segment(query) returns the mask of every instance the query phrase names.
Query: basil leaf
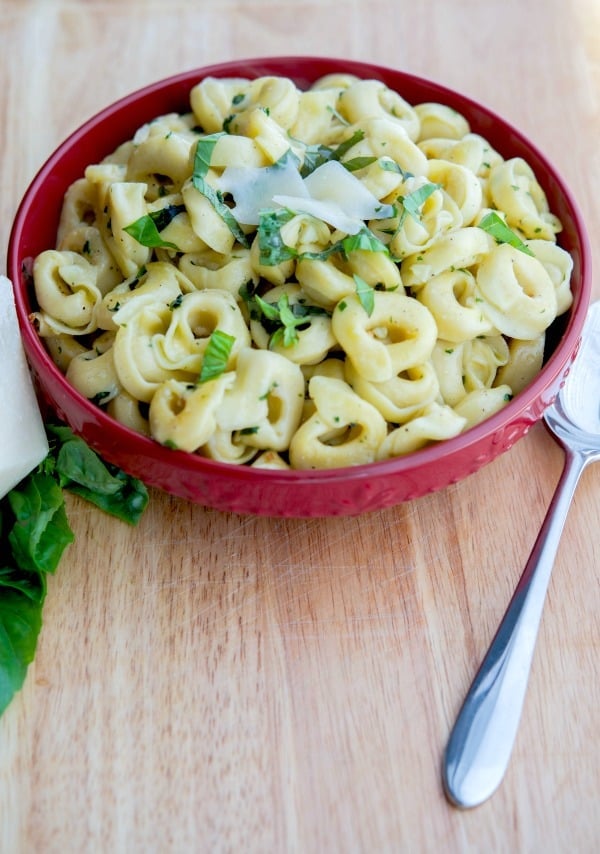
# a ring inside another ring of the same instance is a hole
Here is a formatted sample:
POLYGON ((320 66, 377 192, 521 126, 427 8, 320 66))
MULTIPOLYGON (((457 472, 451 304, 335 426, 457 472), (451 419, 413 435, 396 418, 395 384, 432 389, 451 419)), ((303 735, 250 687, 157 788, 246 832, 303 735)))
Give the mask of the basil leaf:
POLYGON ((219 329, 215 329, 209 339, 204 355, 200 374, 198 380, 200 384, 216 378, 225 372, 231 350, 235 341, 235 337, 228 334, 219 329))
POLYGON ((217 213, 225 223, 237 241, 247 248, 249 244, 248 239, 219 192, 212 187, 205 179, 209 169, 213 150, 219 138, 224 135, 223 131, 198 139, 195 150, 192 180, 193 185, 202 195, 206 197, 217 213))
POLYGON ((74 535, 68 524, 61 489, 51 475, 34 473, 8 494, 8 501, 15 518, 15 524, 7 536, 15 562, 19 568, 36 572, 54 572, 66 546, 74 540, 74 535))
POLYGON ((364 138, 365 134, 363 130, 359 129, 352 134, 348 139, 344 141, 334 148, 319 144, 317 145, 307 146, 301 171, 301 176, 306 177, 318 167, 331 160, 336 160, 340 161, 350 149, 364 138))
POLYGON ((407 214, 419 223, 420 219, 420 209, 422 205, 436 190, 440 188, 440 184, 428 183, 423 185, 416 190, 403 197, 398 197, 397 202, 402 206, 401 223, 407 214))
POLYGON ((278 301, 279 314, 283 330, 283 347, 290 347, 298 341, 298 334, 296 328, 297 325, 304 322, 304 318, 297 319, 290 307, 288 296, 284 293, 278 301))
POLYGON ((51 450, 45 460, 0 501, 0 554, 7 563, 0 568, 0 716, 22 686, 29 666, 34 657, 42 619, 42 610, 47 590, 46 576, 56 570, 65 548, 75 538, 67 520, 62 486, 82 496, 113 515, 133 524, 137 522, 148 501, 148 494, 144 485, 113 466, 104 464, 67 426, 45 424, 51 450))
POLYGON ((279 321, 280 319, 280 313, 278 305, 270 303, 259 296, 257 295, 253 298, 263 314, 268 320, 279 321))
POLYGON ((389 249, 382 241, 377 238, 369 228, 365 226, 360 231, 353 235, 346 236, 342 241, 342 251, 347 254, 354 251, 382 252, 389 255, 389 249))
POLYGON ((227 135, 223 132, 219 132, 201 137, 198 141, 196 146, 194 158, 193 172, 195 179, 203 178, 208 174, 213 152, 217 142, 222 136, 227 135))
POLYGON ((0 715, 4 712, 16 692, 20 690, 24 682, 28 667, 34 658, 42 622, 43 596, 41 601, 37 602, 17 589, 6 587, 0 587, 0 715))
POLYGON ((55 470, 60 486, 94 504, 106 512, 132 525, 137 524, 148 502, 148 493, 146 487, 139 480, 128 475, 116 466, 104 462, 84 441, 65 426, 47 425, 48 432, 57 437, 61 445, 55 452, 55 470))
POLYGON ((29 598, 33 602, 39 604, 43 603, 46 593, 46 577, 44 573, 33 572, 20 570, 12 567, 5 567, 0 570, 0 600, 2 597, 2 591, 8 588, 18 591, 29 598))
POLYGON ((158 210, 151 212, 149 215, 157 229, 160 232, 166 228, 179 214, 186 212, 186 208, 184 204, 174 205, 176 204, 170 204, 158 210))
POLYGON ((331 316, 329 312, 322 307, 307 304, 303 302, 297 302, 290 305, 288 296, 285 292, 276 303, 270 303, 256 295, 248 298, 248 305, 252 318, 261 321, 261 313, 267 322, 262 322, 265 329, 271 333, 269 343, 270 349, 281 343, 285 348, 294 345, 298 340, 298 327, 305 327, 309 325, 311 316, 331 316))
POLYGON ((149 497, 147 489, 141 481, 127 474, 115 466, 106 463, 107 477, 111 483, 116 482, 120 484, 119 489, 114 491, 95 490, 74 482, 67 483, 65 487, 69 492, 78 495, 107 513, 131 525, 137 525, 149 501, 149 497))
POLYGON ((374 290, 363 278, 356 274, 353 276, 356 286, 356 293, 365 311, 369 317, 372 315, 374 308, 374 300, 375 294, 374 290))
POLYGON ((361 157, 357 157, 347 161, 344 161, 342 165, 349 171, 352 172, 365 168, 378 160, 378 158, 374 156, 363 156, 361 157))
POLYGON ((308 252, 302 253, 298 256, 300 259, 319 260, 326 260, 331 254, 340 253, 346 255, 353 251, 361 250, 359 251, 382 252, 389 255, 389 249, 366 225, 356 234, 347 236, 323 250, 319 252, 308 252))
POLYGON ((349 122, 341 115, 337 109, 328 104, 327 109, 331 114, 333 116, 343 125, 348 126, 349 122))
POLYGON ((493 237, 498 244, 506 243, 531 256, 535 255, 532 251, 510 228, 496 212, 491 211, 482 218, 478 225, 478 227, 485 231, 493 237))
POLYGON ((332 149, 322 144, 307 145, 304 154, 304 160, 300 172, 301 176, 304 178, 329 159, 332 149))
POLYGON ((276 210, 269 210, 259 213, 259 223, 257 231, 259 250, 259 264, 266 266, 274 266, 297 257, 297 250, 285 244, 281 235, 281 227, 292 219, 296 214, 288 209, 283 208, 276 210))
POLYGON ((342 142, 332 150, 329 159, 342 161, 341 160, 349 150, 364 139, 366 133, 362 130, 358 129, 346 140, 342 142))
POLYGON ((60 478, 60 486, 67 488, 73 483, 77 484, 87 490, 104 495, 113 495, 121 489, 122 484, 118 478, 112 476, 105 464, 82 439, 74 436, 61 447, 57 457, 56 468, 60 478))
POLYGON ((134 238, 140 244, 149 248, 167 248, 179 251, 178 247, 173 243, 162 239, 160 232, 180 213, 186 210, 184 205, 169 205, 159 211, 155 211, 143 216, 124 228, 124 231, 134 238))

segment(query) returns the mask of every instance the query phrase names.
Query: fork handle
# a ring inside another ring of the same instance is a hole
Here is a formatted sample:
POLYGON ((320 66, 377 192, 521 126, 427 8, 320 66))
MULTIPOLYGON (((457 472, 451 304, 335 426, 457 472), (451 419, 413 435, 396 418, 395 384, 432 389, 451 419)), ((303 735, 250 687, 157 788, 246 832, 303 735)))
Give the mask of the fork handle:
POLYGON ((580 476, 588 460, 584 454, 567 449, 564 468, 536 541, 515 591, 495 636, 466 696, 449 738, 443 761, 443 782, 447 797, 456 806, 464 808, 474 807, 486 800, 496 790, 506 771, 518 728, 545 598, 558 546, 570 504, 580 476))

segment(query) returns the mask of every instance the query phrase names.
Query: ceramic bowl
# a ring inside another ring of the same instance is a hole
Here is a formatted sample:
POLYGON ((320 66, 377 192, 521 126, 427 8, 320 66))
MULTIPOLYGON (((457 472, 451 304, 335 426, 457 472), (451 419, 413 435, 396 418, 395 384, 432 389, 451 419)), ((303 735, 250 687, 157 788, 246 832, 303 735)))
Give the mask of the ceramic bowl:
POLYGON ((307 57, 276 57, 229 62, 188 71, 148 86, 112 104, 84 124, 59 146, 34 178, 19 207, 11 232, 7 268, 13 284, 24 346, 42 403, 85 439, 102 457, 152 485, 182 498, 225 511, 273 516, 312 517, 361 514, 415 499, 463 479, 509 449, 540 418, 545 408, 551 403, 576 351, 591 292, 590 250, 582 217, 569 189, 543 154, 520 132, 484 106, 442 85, 396 70, 348 60, 307 57), (336 72, 347 72, 362 78, 377 78, 401 93, 408 102, 438 101, 454 108, 468 119, 472 131, 483 135, 505 158, 520 156, 528 160, 547 196, 550 208, 564 223, 559 243, 572 254, 574 265, 572 277, 573 303, 568 313, 556 321, 550 337, 549 355, 540 374, 501 411, 455 438, 425 448, 409 455, 350 468, 313 471, 260 469, 217 462, 195 455, 169 449, 119 424, 71 387, 48 355, 29 317, 36 304, 25 270, 28 261, 45 249, 53 247, 64 193, 90 163, 98 162, 149 120, 164 113, 189 111, 189 89, 205 76, 253 78, 264 75, 288 76, 304 89, 321 76, 336 72))

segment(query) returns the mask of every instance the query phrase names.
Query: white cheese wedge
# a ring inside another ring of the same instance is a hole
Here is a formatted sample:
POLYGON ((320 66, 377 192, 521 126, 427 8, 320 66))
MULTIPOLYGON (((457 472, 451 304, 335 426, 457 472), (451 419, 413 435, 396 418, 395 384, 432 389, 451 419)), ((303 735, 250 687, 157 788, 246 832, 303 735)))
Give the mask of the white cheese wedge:
POLYGON ((368 220, 393 217, 393 207, 382 203, 367 189, 365 185, 337 161, 328 161, 317 168, 303 180, 293 160, 289 157, 283 163, 268 167, 227 167, 216 183, 218 189, 233 196, 235 203, 232 213, 238 222, 245 225, 257 225, 260 220, 260 211, 286 207, 296 212, 309 214, 348 234, 356 234, 368 220))
MULTIPOLYGON (((365 221, 393 217, 393 207, 388 204, 382 204, 367 188, 361 181, 337 161, 331 160, 321 165, 304 179, 304 184, 310 198, 316 203, 313 215, 350 234, 356 234, 363 226, 365 221)), ((296 210, 313 213, 305 207, 293 207, 290 200, 283 201, 281 196, 275 196, 274 201, 296 210)))
POLYGON ((224 192, 229 192, 233 196, 235 203, 232 213, 238 222, 245 225, 258 225, 260 211, 274 208, 273 196, 280 193, 296 196, 308 197, 308 193, 296 165, 291 158, 287 158, 283 163, 266 167, 227 167, 216 182, 217 188, 224 192))
POLYGON ((41 462, 47 454, 49 449, 43 422, 37 402, 21 339, 16 313, 11 282, 4 276, 0 276, 0 492, 0 499, 41 462))

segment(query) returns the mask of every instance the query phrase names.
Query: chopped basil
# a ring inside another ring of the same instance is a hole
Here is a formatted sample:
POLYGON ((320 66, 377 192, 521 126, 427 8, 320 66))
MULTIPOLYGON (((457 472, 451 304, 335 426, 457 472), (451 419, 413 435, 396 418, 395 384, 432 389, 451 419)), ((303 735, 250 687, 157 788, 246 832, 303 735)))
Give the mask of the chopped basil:
POLYGON ((342 125, 348 126, 349 122, 332 106, 328 105, 327 109, 342 125))
POLYGON ((535 253, 509 228, 501 217, 496 212, 491 211, 482 218, 478 225, 483 230, 492 236, 498 244, 506 243, 523 252, 531 256, 535 253))
POLYGON ((319 144, 307 146, 305 153, 304 162, 300 172, 303 178, 312 172, 318 167, 331 160, 336 160, 341 161, 345 154, 355 145, 363 139, 365 135, 363 130, 358 129, 347 139, 334 148, 319 144))
POLYGON ((195 151, 192 179, 193 185, 202 195, 206 197, 217 213, 225 223, 237 241, 245 247, 249 246, 248 239, 219 192, 212 187, 206 180, 206 176, 209 170, 213 150, 219 138, 224 135, 224 132, 219 132, 204 137, 198 140, 195 151))
POLYGON ((257 295, 248 297, 247 301, 252 319, 260 321, 265 328, 270 333, 269 344, 270 349, 281 343, 285 348, 294 345, 298 340, 298 328, 307 326, 310 322, 310 316, 330 316, 326 309, 299 301, 290 305, 288 296, 285 292, 276 303, 271 303, 257 295))
POLYGON ((150 216, 159 232, 163 230, 171 223, 173 219, 181 213, 185 213, 186 209, 184 204, 176 205, 172 204, 164 207, 150 214, 150 216))
POLYGON ((364 156, 358 157, 343 162, 344 167, 351 172, 357 171, 367 167, 378 160, 378 158, 374 156, 364 156))
POLYGON ((370 229, 365 226, 360 231, 353 235, 346 236, 341 242, 341 250, 346 254, 355 251, 382 252, 389 255, 388 247, 380 240, 376 237, 370 229))
POLYGON ((216 378, 225 372, 231 350, 235 341, 235 337, 228 334, 219 329, 215 329, 210 336, 204 355, 200 374, 198 380, 200 384, 216 378))
POLYGON ((328 159, 341 161, 343 157, 347 154, 349 150, 364 139, 366 133, 362 130, 358 129, 347 139, 343 141, 333 149, 330 149, 331 153, 328 159))
POLYGON ((161 231, 165 229, 175 217, 186 210, 185 205, 169 205, 164 208, 143 216, 124 228, 124 231, 134 238, 138 243, 149 248, 168 248, 179 251, 177 246, 173 242, 164 241, 160 235, 161 231))
POLYGON ((289 304, 288 296, 284 293, 274 306, 259 298, 261 307, 266 317, 273 319, 273 308, 275 311, 280 325, 271 336, 269 343, 269 349, 280 343, 285 347, 289 347, 298 342, 298 335, 296 327, 300 324, 305 322, 305 318, 297 318, 294 313, 293 309, 289 304), (269 306, 270 312, 266 312, 266 306, 269 306))
POLYGON ((369 317, 372 315, 374 308, 374 297, 375 293, 374 288, 369 285, 363 278, 356 274, 353 276, 356 286, 356 293, 364 309, 369 317))
POLYGON ((353 251, 382 252, 389 255, 389 249, 366 225, 355 234, 346 236, 342 239, 319 252, 308 252, 302 253, 298 256, 300 259, 315 260, 326 260, 331 254, 340 253, 346 256, 353 251))
POLYGON ((413 174, 405 170, 403 170, 397 162, 391 159, 380 159, 380 166, 383 171, 388 171, 400 174, 405 178, 414 177, 413 174))
POLYGON ((259 223, 257 232, 259 249, 259 264, 266 266, 274 266, 297 257, 297 250, 285 244, 281 235, 281 228, 295 216, 294 212, 285 208, 275 210, 269 210, 259 213, 259 223))
POLYGON ((339 253, 346 255, 353 251, 359 251, 382 252, 389 255, 389 249, 366 225, 355 234, 347 235, 339 241, 318 252, 307 252, 299 253, 295 248, 285 244, 281 234, 281 228, 295 216, 295 212, 287 208, 282 209, 262 211, 258 227, 259 259, 261 264, 267 266, 273 266, 292 259, 303 260, 325 260, 333 254, 339 253))
POLYGON ((427 183, 405 196, 398 197, 397 202, 400 203, 402 210, 400 216, 399 228, 401 226, 406 216, 409 215, 416 221, 420 221, 420 209, 423 204, 436 190, 440 188, 440 184, 427 183))

